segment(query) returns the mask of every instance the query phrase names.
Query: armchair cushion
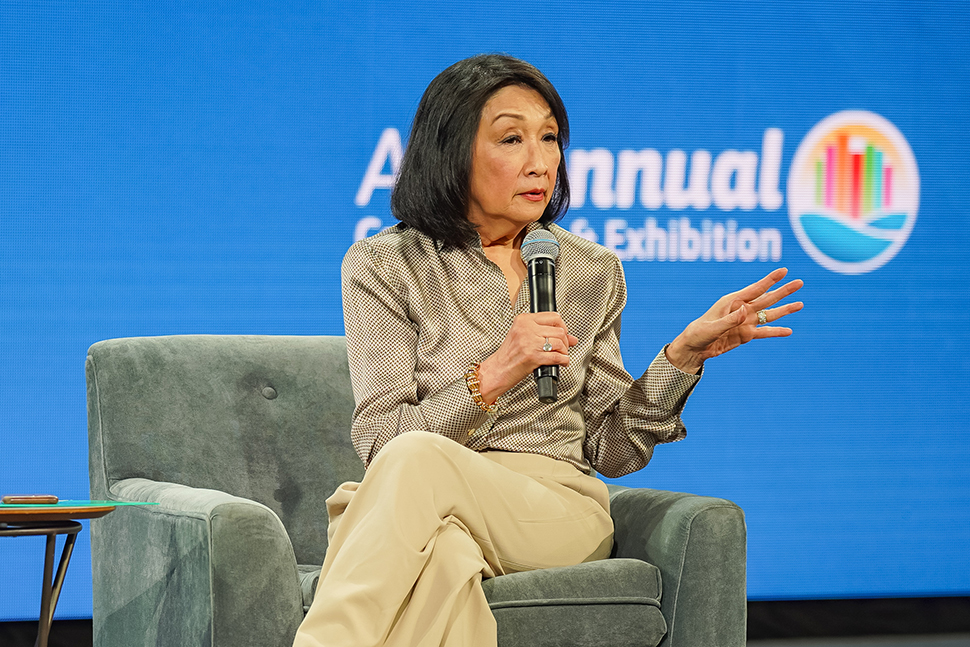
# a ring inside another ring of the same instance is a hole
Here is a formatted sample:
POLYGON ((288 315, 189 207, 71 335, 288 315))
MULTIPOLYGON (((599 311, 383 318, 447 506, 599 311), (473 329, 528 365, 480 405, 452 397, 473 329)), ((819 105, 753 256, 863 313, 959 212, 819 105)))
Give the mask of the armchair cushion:
MULTIPOLYGON (((566 567, 516 573, 484 580, 483 587, 498 626, 500 647, 560 647, 564 645, 579 647, 600 647, 608 634, 611 647, 654 647, 664 635, 666 626, 660 607, 661 585, 659 570, 653 565, 634 559, 611 559, 566 567)), ((305 608, 311 604, 320 569, 301 567, 305 608)))
POLYGON ((491 609, 496 618, 500 646, 558 647, 562 645, 597 647, 608 644, 612 647, 652 647, 658 644, 667 629, 660 607, 661 582, 659 570, 653 565, 634 559, 609 559, 568 567, 516 573, 487 580, 482 583, 491 609))

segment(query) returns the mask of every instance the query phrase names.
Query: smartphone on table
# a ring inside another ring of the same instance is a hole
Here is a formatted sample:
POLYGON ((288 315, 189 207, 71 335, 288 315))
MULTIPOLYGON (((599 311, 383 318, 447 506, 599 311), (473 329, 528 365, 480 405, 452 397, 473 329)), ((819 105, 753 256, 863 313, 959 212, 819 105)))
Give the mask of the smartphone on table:
POLYGON ((58 497, 54 495, 44 494, 32 494, 30 495, 6 495, 2 497, 2 503, 7 504, 30 505, 48 505, 58 503, 58 497))

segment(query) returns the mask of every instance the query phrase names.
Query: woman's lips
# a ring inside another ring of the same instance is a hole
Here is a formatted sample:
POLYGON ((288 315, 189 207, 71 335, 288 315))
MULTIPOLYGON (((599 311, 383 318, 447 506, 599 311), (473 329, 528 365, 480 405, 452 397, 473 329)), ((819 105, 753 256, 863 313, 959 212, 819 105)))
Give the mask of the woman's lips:
POLYGON ((537 202, 543 201, 545 196, 545 190, 532 190, 534 191, 525 192, 520 194, 528 200, 532 201, 537 202))

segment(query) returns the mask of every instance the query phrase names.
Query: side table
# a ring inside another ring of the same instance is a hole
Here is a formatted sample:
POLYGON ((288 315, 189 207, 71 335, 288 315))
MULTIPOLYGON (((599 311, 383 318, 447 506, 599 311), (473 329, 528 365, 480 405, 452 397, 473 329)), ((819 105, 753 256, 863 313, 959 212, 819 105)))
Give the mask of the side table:
POLYGON ((0 537, 47 535, 39 627, 35 647, 46 647, 55 609, 77 536, 82 527, 77 519, 94 519, 104 516, 115 509, 115 502, 85 501, 64 501, 51 505, 22 505, 0 504, 0 537), (66 536, 55 576, 53 570, 56 538, 60 533, 66 536))

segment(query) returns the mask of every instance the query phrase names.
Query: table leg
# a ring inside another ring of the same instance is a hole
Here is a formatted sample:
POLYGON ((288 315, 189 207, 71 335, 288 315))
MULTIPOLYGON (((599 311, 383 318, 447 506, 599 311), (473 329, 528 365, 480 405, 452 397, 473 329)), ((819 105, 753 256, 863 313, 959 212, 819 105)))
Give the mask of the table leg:
POLYGON ((45 560, 44 586, 42 590, 42 602, 38 636, 35 642, 35 647, 47 647, 48 640, 54 614, 76 539, 76 534, 67 534, 55 576, 51 586, 51 574, 54 552, 53 546, 57 535, 47 535, 48 548, 45 560))
POLYGON ((44 571, 44 577, 42 591, 41 609, 40 613, 38 635, 34 647, 47 647, 52 615, 51 601, 52 593, 53 564, 56 541, 56 534, 51 533, 46 536, 46 545, 44 571))
POLYGON ((47 520, 41 519, 15 523, 0 522, 0 537, 11 536, 46 536, 46 545, 40 617, 35 647, 47 647, 54 614, 76 540, 77 533, 82 529, 82 524, 73 520, 47 520), (56 538, 57 534, 66 534, 55 576, 53 565, 56 546, 56 538))
POLYGON ((58 566, 52 589, 52 595, 50 607, 50 620, 49 624, 52 624, 53 617, 65 577, 66 572, 70 561, 77 536, 76 534, 67 534, 65 540, 58 566))

